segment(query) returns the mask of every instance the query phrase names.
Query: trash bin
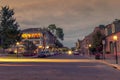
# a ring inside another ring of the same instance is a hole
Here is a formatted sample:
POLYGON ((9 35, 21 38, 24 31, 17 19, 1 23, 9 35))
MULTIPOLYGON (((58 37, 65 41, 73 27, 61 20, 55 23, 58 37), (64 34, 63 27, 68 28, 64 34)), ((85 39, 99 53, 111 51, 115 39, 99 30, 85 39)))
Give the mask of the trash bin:
POLYGON ((96 53, 98 54, 95 54, 95 59, 100 59, 100 53, 96 53))

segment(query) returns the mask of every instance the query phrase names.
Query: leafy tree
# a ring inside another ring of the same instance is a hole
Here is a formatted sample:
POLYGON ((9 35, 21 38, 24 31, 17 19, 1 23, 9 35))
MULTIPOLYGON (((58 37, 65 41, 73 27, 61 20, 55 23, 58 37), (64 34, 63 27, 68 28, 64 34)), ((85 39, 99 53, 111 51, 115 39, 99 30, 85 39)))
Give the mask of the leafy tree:
POLYGON ((63 29, 58 27, 57 28, 55 24, 52 24, 48 26, 48 28, 54 35, 55 33, 55 36, 62 40, 64 40, 64 36, 63 29))
POLYGON ((104 35, 99 31, 97 31, 93 36, 93 41, 91 49, 92 51, 95 50, 93 51, 98 51, 98 52, 102 51, 102 41, 105 36, 106 35, 104 35))
POLYGON ((59 39, 64 40, 64 36, 63 29, 61 28, 56 28, 56 34, 59 39))
POLYGON ((0 25, 1 23, 0 28, 0 38, 1 42, 0 46, 5 49, 9 47, 11 47, 9 46, 16 43, 16 42, 21 40, 21 35, 18 23, 17 23, 15 18, 13 17, 14 13, 14 10, 9 8, 10 7, 6 6, 4 8, 3 6, 0 12, 0 23, 1 21, 0 25))
POLYGON ((48 26, 48 29, 53 33, 54 33, 56 29, 56 25, 54 24, 52 24, 48 26))
POLYGON ((71 49, 72 51, 76 51, 74 50, 77 48, 73 47, 71 49))

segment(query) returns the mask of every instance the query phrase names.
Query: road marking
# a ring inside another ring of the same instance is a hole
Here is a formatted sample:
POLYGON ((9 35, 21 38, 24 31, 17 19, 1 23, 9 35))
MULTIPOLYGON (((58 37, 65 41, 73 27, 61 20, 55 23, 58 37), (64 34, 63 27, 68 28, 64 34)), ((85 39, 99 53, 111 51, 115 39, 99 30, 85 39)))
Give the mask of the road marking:
POLYGON ((102 66, 102 68, 106 66, 102 65, 98 65, 92 66, 87 65, 89 66, 79 66, 81 69, 81 67, 88 68, 92 68, 90 67, 95 68, 101 68, 102 66))
POLYGON ((6 64, 0 64, 0 68, 2 66, 18 66, 22 67, 22 66, 26 67, 30 66, 28 67, 32 66, 36 66, 45 67, 50 67, 48 66, 54 67, 50 65, 38 64, 16 64, 18 63, 13 64, 9 63, 4 63, 6 64))
POLYGON ((58 63, 69 62, 93 62, 97 60, 82 59, 18 59, 20 58, 16 59, 8 59, 4 58, 6 59, 3 58, 1 60, 0 58, 0 62, 58 62, 56 63, 60 62, 58 63))

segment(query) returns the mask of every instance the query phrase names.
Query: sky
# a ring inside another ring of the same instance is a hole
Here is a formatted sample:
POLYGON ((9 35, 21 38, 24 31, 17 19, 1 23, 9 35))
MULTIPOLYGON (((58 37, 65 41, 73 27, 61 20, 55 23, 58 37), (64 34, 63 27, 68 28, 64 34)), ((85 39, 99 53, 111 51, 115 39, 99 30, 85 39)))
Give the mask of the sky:
POLYGON ((86 36, 93 31, 93 29, 101 24, 106 25, 111 23, 116 19, 120 19, 120 0, 0 0, 0 6, 4 6, 7 5, 12 9, 14 9, 15 13, 14 18, 15 16, 16 20, 19 24, 21 29, 23 29, 35 27, 46 27, 51 24, 56 24, 57 27, 59 27, 63 28, 64 32, 64 40, 63 42, 65 46, 71 47, 75 46, 75 42, 79 39, 81 40, 86 36))

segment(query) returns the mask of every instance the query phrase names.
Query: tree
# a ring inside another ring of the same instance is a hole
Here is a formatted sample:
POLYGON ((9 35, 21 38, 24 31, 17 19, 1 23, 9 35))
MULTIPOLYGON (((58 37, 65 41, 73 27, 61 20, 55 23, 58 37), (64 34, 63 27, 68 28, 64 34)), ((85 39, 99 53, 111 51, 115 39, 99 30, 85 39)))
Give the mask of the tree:
POLYGON ((56 29, 56 25, 54 24, 52 24, 48 26, 48 29, 53 33, 54 33, 56 29))
POLYGON ((56 34, 59 39, 64 40, 64 36, 63 29, 61 28, 56 28, 56 34))
POLYGON ((16 43, 16 42, 21 40, 21 29, 20 31, 19 27, 18 23, 17 23, 15 18, 13 17, 14 13, 14 10, 9 8, 10 7, 6 6, 4 8, 3 6, 0 12, 0 19, 1 17, 0 22, 1 22, 0 29, 0 38, 1 42, 0 46, 4 49, 8 49, 6 48, 11 47, 9 46, 16 43))
POLYGON ((105 36, 106 35, 104 35, 99 31, 98 31, 93 35, 93 39, 92 46, 91 50, 98 51, 98 52, 102 51, 102 41, 105 36))
POLYGON ((55 24, 52 24, 48 26, 48 29, 57 37, 62 40, 64 40, 64 36, 63 29, 58 27, 57 28, 55 24))
POLYGON ((76 47, 71 47, 71 50, 74 51, 76 50, 76 47))

